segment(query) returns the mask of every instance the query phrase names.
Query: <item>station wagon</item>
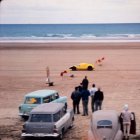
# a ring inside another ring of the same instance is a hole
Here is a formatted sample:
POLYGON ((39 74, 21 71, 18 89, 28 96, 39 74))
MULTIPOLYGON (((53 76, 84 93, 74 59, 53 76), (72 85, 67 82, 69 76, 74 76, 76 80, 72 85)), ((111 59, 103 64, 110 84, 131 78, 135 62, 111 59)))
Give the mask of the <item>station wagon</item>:
POLYGON ((58 91, 54 90, 45 89, 43 90, 39 90, 31 92, 25 95, 24 100, 24 101, 19 107, 19 116, 20 116, 25 119, 26 118, 28 118, 30 111, 37 106, 43 103, 55 102, 59 103, 59 102, 64 104, 66 108, 67 106, 67 97, 65 96, 60 97, 58 91))
POLYGON ((74 114, 73 109, 66 109, 63 103, 44 103, 46 104, 42 104, 33 109, 30 113, 29 118, 25 123, 23 126, 21 137, 25 139, 26 138, 37 138, 35 137, 44 138, 50 138, 61 139, 63 138, 63 134, 70 128, 73 126, 74 116, 74 114))

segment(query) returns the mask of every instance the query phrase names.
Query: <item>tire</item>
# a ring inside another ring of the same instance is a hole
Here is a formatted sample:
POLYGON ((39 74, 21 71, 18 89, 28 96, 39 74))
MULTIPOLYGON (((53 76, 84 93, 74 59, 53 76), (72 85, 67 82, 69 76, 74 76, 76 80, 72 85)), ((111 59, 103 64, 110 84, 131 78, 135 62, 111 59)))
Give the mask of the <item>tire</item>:
POLYGON ((59 134, 58 140, 62 140, 63 138, 64 133, 64 129, 62 129, 60 136, 59 134))
POLYGON ((92 66, 88 66, 87 70, 92 71, 93 69, 93 67, 92 66))
POLYGON ((71 124, 69 128, 71 129, 74 125, 74 118, 73 116, 71 124))
POLYGON ((72 69, 72 71, 76 71, 76 67, 74 66, 70 69, 72 69))
POLYGON ((30 116, 21 116, 21 118, 23 121, 27 121, 29 117, 30 116))
POLYGON ((30 138, 25 137, 21 137, 21 139, 19 140, 29 140, 30 138))

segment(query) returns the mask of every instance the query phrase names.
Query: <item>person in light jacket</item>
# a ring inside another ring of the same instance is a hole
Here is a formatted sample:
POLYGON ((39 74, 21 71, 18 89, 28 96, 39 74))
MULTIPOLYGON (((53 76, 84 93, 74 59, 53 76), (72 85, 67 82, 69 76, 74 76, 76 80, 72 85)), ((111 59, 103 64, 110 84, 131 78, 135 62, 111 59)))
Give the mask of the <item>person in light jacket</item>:
POLYGON ((123 125, 124 139, 127 140, 129 139, 130 129, 131 124, 131 120, 135 119, 134 118, 133 114, 131 112, 128 107, 128 104, 125 104, 123 108, 123 111, 121 112, 121 116, 123 124, 123 125))

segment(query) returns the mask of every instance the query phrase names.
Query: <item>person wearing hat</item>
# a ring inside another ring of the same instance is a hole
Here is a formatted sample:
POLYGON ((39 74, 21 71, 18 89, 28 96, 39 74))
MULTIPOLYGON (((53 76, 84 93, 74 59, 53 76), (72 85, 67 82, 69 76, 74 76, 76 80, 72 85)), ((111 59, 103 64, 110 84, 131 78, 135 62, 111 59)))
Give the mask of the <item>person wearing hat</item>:
POLYGON ((123 128, 124 138, 125 140, 129 140, 130 128, 131 124, 131 120, 133 120, 133 115, 129 109, 128 104, 125 104, 123 108, 123 111, 121 112, 121 116, 123 123, 123 128))

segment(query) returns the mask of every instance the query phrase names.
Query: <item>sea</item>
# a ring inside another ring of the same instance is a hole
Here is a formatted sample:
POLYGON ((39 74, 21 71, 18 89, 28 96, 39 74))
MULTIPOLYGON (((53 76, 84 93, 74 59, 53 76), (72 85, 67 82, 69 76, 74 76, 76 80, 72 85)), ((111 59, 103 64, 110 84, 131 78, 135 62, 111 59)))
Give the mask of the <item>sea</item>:
POLYGON ((91 42, 99 42, 104 41, 108 42, 113 41, 117 42, 118 41, 122 41, 140 42, 140 23, 124 23, 122 24, 0 24, 0 42, 55 42, 59 41, 64 42, 62 41, 86 42, 84 41, 91 42))

